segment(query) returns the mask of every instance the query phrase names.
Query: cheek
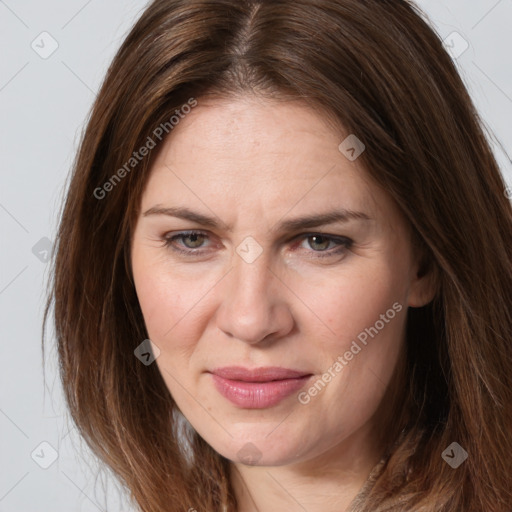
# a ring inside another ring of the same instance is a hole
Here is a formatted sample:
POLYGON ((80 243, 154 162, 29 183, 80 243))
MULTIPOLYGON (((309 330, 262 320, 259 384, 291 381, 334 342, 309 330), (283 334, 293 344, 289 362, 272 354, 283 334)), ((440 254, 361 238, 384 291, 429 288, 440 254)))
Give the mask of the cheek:
MULTIPOLYGON (((393 308, 393 303, 399 303, 404 310, 407 290, 403 275, 384 264, 376 264, 360 270, 354 268, 326 277, 312 287, 310 282, 303 280, 302 286, 296 289, 299 297, 307 297, 307 304, 313 312, 329 329, 328 339, 338 350, 351 343, 361 333, 378 323, 378 327, 382 327, 381 315, 394 318, 396 312, 393 308)), ((391 331, 400 332, 400 326, 392 319, 385 323, 385 331, 391 331)))
POLYGON ((164 259, 157 260, 141 251, 133 255, 133 273, 138 300, 142 311, 149 337, 154 342, 162 349, 168 350, 172 344, 173 349, 185 348, 192 343, 196 342, 204 326, 205 310, 208 300, 208 293, 214 285, 216 281, 212 274, 207 272, 192 274, 180 273, 170 266, 170 262, 164 259))
POLYGON ((158 265, 147 267, 136 276, 134 271, 135 284, 149 339, 159 348, 160 353, 155 362, 171 394, 178 403, 187 410, 193 407, 193 403, 187 405, 190 398, 188 394, 183 392, 183 386, 190 387, 195 375, 191 368, 194 353, 204 328, 201 318, 201 298, 206 292, 201 293, 202 287, 200 281, 191 285, 190 280, 178 279, 162 266, 162 271, 156 271, 158 265))
POLYGON ((151 268, 145 268, 138 273, 134 271, 134 277, 137 295, 149 335, 155 342, 162 339, 167 331, 183 316, 185 307, 185 301, 181 292, 177 293, 174 286, 171 288, 168 281, 165 276, 151 268))
POLYGON ((405 327, 406 311, 406 287, 402 277, 392 272, 373 274, 369 272, 354 279, 346 279, 344 289, 338 291, 336 308, 338 314, 332 311, 332 328, 339 336, 336 343, 331 346, 331 353, 335 359, 341 356, 342 360, 347 362, 343 369, 344 376, 338 381, 346 386, 346 394, 351 397, 354 407, 362 417, 371 413, 378 404, 393 373, 402 344, 405 327))
POLYGON ((322 353, 321 372, 317 379, 328 381, 325 387, 317 380, 302 395, 305 405, 304 413, 311 418, 322 418, 322 429, 331 433, 333 438, 343 438, 367 422, 377 410, 393 374, 402 345, 406 314, 405 290, 404 283, 393 273, 355 273, 324 283, 323 292, 315 295, 312 307, 330 328, 329 335, 316 339, 316 353, 322 353))

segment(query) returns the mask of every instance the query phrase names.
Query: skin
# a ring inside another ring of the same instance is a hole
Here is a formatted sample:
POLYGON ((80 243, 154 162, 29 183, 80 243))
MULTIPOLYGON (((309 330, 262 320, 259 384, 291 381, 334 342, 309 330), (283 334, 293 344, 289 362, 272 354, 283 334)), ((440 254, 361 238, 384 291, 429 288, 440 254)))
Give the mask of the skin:
POLYGON ((359 160, 349 161, 337 148, 345 136, 306 104, 245 96, 227 99, 203 98, 162 143, 141 200, 141 211, 132 238, 132 270, 149 337, 161 352, 155 362, 180 410, 198 433, 220 454, 232 461, 232 479, 241 511, 307 510, 324 512, 345 510, 383 454, 379 434, 386 426, 385 410, 390 398, 386 392, 402 352, 407 307, 418 307, 430 301, 433 291, 428 275, 419 277, 419 258, 413 253, 408 225, 387 194, 372 182, 359 160), (366 327, 372 326, 396 303, 404 306, 321 391, 306 404, 299 403, 296 392, 269 409, 249 409, 236 406, 216 391, 209 369, 234 365, 249 367, 276 366, 307 371, 316 382, 366 327), (275 231, 282 221, 342 208, 364 213, 369 219, 356 219, 292 231, 275 231), (144 215, 152 207, 185 207, 218 220, 217 228, 163 214, 144 215), (250 236, 259 244, 262 253, 250 264, 236 252, 250 236), (240 452, 249 442, 256 447, 260 458, 254 466, 240 462, 240 452), (205 238, 177 238, 169 248, 164 239, 188 230, 199 230, 205 238), (346 247, 335 241, 311 238, 313 234, 352 239, 352 244, 346 247), (187 255, 172 251, 172 247, 190 251, 187 255), (203 250, 198 257, 190 253, 203 250))

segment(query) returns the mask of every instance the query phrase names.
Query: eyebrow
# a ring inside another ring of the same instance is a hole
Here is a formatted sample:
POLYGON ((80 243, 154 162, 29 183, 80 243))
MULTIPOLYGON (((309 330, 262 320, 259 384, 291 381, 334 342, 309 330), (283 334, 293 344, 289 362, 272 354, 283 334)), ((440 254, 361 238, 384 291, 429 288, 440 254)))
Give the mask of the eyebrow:
MULTIPOLYGON (((345 209, 340 209, 319 214, 299 217, 285 220, 279 223, 271 229, 272 232, 289 231, 295 231, 303 229, 318 227, 324 225, 336 223, 344 223, 353 220, 360 220, 367 221, 372 220, 366 213, 345 209)), ((218 221, 217 218, 209 216, 193 211, 186 207, 162 207, 157 205, 149 209, 143 213, 143 217, 154 215, 165 215, 191 221, 211 228, 220 228, 224 223, 218 221)), ((223 226, 228 231, 232 231, 232 226, 223 226)))

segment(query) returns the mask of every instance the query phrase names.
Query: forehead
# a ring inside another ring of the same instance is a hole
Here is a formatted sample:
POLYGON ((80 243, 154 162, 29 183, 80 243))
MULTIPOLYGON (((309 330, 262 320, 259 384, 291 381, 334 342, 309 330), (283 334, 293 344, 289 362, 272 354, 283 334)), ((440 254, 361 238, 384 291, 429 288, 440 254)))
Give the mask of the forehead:
POLYGON ((212 163, 217 167, 245 169, 244 163, 248 161, 252 172, 273 171, 263 166, 255 167, 254 157, 264 158, 266 163, 274 162, 278 163, 280 158, 285 158, 286 162, 299 161, 304 157, 327 160, 331 149, 337 148, 343 134, 336 133, 328 126, 326 118, 304 103, 287 101, 248 96, 229 99, 199 99, 197 107, 186 116, 175 128, 165 142, 167 150, 162 153, 172 158, 183 158, 183 152, 188 151, 185 159, 192 160, 197 156, 204 157, 204 151, 216 159, 212 163))
POLYGON ((231 98, 217 98, 199 99, 196 107, 185 116, 162 143, 162 148, 153 164, 150 177, 143 198, 143 208, 179 201, 187 204, 248 209, 247 214, 269 214, 282 215, 292 208, 297 210, 341 207, 356 210, 365 209, 369 215, 386 206, 386 199, 381 191, 374 185, 360 162, 350 160, 337 148, 348 135, 341 130, 336 130, 321 112, 302 102, 251 97, 231 98))

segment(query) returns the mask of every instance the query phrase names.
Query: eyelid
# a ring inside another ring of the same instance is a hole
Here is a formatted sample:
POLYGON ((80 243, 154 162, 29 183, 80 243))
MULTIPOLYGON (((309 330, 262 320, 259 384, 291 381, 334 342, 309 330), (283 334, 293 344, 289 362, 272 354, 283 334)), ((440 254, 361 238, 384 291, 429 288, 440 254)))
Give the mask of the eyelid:
POLYGON ((309 232, 301 233, 293 236, 291 240, 300 239, 304 239, 316 236, 323 237, 333 241, 348 242, 352 243, 353 241, 348 237, 340 235, 335 235, 318 231, 311 231, 309 232))

